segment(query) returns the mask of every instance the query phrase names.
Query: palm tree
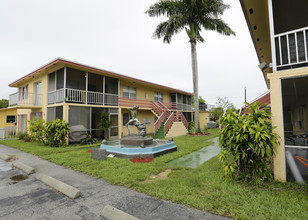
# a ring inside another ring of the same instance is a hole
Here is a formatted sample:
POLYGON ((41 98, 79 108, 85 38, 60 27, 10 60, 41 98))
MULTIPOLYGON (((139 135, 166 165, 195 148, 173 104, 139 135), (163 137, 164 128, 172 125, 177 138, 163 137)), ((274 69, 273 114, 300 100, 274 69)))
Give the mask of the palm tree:
POLYGON ((160 0, 160 1, 151 6, 146 12, 150 17, 167 16, 168 20, 160 23, 156 28, 154 33, 154 37, 163 38, 163 42, 170 43, 173 36, 185 29, 189 38, 189 41, 191 45, 192 69, 193 77, 194 99, 195 111, 195 121, 196 131, 200 133, 199 116, 199 109, 198 78, 197 56, 196 47, 197 42, 204 42, 204 38, 200 35, 202 29, 215 31, 221 34, 229 36, 230 35, 236 35, 233 31, 220 17, 226 9, 230 8, 230 6, 223 3, 223 0, 160 0))

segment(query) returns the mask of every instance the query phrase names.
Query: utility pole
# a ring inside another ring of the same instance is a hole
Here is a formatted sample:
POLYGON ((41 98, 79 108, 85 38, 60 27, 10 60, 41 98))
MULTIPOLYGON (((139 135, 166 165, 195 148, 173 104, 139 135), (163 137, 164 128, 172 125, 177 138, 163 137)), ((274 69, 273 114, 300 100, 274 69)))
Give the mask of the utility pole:
POLYGON ((247 100, 246 91, 246 85, 244 88, 244 92, 245 102, 245 107, 246 105, 247 100))

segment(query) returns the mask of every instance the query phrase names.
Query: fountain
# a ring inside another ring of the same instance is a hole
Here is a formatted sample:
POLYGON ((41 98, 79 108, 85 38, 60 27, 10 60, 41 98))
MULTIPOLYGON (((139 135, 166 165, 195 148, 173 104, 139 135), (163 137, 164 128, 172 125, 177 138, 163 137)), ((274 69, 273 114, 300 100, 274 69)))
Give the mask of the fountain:
POLYGON ((138 106, 134 106, 132 109, 128 109, 131 111, 132 118, 126 125, 128 131, 128 135, 116 141, 108 141, 108 142, 104 140, 101 145, 101 149, 106 150, 108 154, 113 154, 118 157, 125 158, 148 157, 154 157, 159 156, 166 153, 178 150, 174 143, 172 138, 168 140, 157 140, 146 136, 146 126, 138 121, 137 116, 138 106), (130 134, 130 125, 134 125, 138 130, 138 134, 130 134))

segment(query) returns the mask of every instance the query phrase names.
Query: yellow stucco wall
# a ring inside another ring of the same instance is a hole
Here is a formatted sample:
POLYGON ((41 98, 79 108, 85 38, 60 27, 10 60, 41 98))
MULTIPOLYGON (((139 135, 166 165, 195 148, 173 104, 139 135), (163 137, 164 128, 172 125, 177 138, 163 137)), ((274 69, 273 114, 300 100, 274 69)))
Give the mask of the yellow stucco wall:
MULTIPOLYGON (((154 132, 154 116, 152 112, 148 110, 138 110, 137 119, 138 117, 139 122, 143 123, 143 119, 149 119, 151 120, 151 124, 146 126, 148 135, 149 134, 153 134, 154 132)), ((130 112, 126 109, 122 109, 121 112, 121 114, 119 114, 120 119, 119 122, 119 133, 120 135, 123 134, 122 136, 124 136, 128 134, 128 130, 127 130, 126 126, 123 125, 123 113, 128 113, 130 112)), ((130 132, 132 133, 136 133, 137 135, 138 131, 137 128, 134 126, 130 126, 130 132)))
MULTIPOLYGON (((18 109, 14 109, 7 108, 3 109, 0 109, 0 128, 11 127, 11 126, 15 126, 15 124, 13 123, 6 123, 7 119, 7 117, 8 115, 17 116, 17 110, 18 109)), ((17 121, 17 117, 16 118, 16 123, 17 121)))
POLYGON ((163 95, 163 102, 165 102, 169 103, 170 101, 170 92, 165 91, 160 88, 155 88, 143 85, 138 84, 132 81, 130 82, 125 81, 121 81, 120 86, 120 97, 123 97, 123 88, 124 86, 128 86, 134 88, 136 88, 136 93, 137 99, 141 99, 150 100, 154 101, 154 93, 157 92, 162 93, 163 95))
POLYGON ((188 132, 186 128, 182 122, 174 122, 171 127, 166 136, 166 138, 168 138, 180 136, 187 134, 188 132))
POLYGON ((274 171, 275 179, 281 181, 286 181, 285 164, 284 134, 283 123, 283 112, 281 88, 281 79, 308 76, 308 68, 301 68, 297 69, 276 72, 268 75, 268 79, 270 80, 271 104, 272 118, 273 126, 278 127, 274 131, 281 137, 280 144, 277 149, 277 154, 274 160, 274 171))
POLYGON ((210 113, 207 111, 200 111, 199 113, 199 117, 200 129, 205 129, 203 128, 207 127, 207 122, 211 121, 210 120, 210 113))

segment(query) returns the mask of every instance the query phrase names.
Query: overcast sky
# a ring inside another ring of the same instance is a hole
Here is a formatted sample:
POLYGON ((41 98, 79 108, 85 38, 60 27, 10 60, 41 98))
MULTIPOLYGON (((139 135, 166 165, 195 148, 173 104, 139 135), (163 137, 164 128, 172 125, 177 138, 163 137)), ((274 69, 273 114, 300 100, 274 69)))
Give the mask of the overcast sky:
MULTIPOLYGON (((186 32, 174 36, 170 44, 163 43, 162 39, 153 39, 153 33, 157 24, 166 18, 151 18, 144 13, 155 0, 142 1, 138 0, 34 0, 0 0, 0 7, 0 99, 4 98, 8 99, 9 94, 16 92, 17 88, 9 88, 8 84, 56 58, 60 57, 77 62, 171 87, 181 89, 189 92, 193 92, 190 46, 186 32)), ((224 2, 231 5, 231 9, 226 11, 223 18, 236 33, 236 36, 227 37, 216 33, 202 30, 202 34, 207 42, 197 44, 199 75, 199 94, 210 104, 215 104, 218 96, 227 98, 238 107, 242 106, 244 99, 244 87, 247 87, 248 100, 252 100, 267 91, 266 85, 262 73, 258 67, 258 61, 239 1, 225 0, 224 2)))

